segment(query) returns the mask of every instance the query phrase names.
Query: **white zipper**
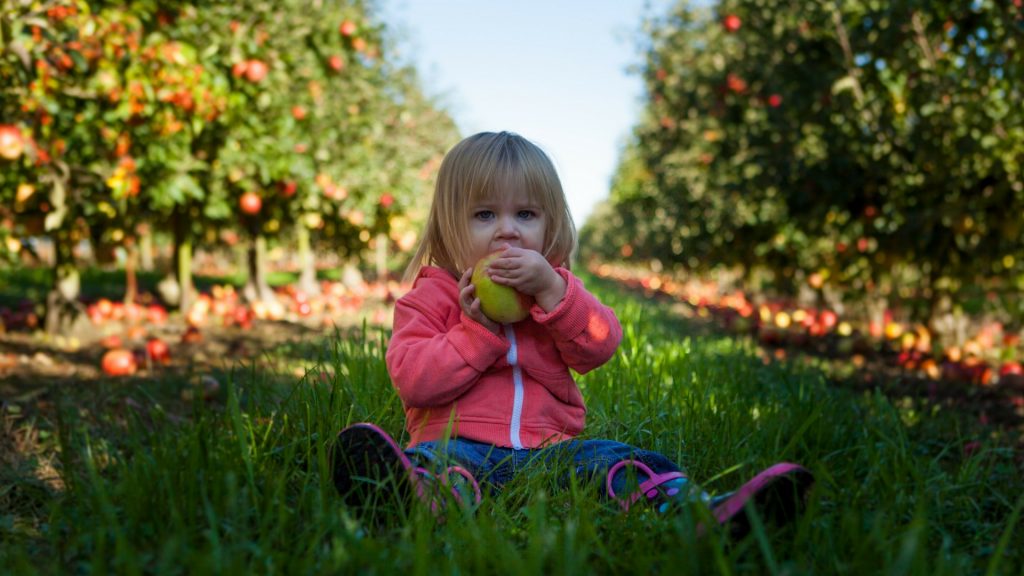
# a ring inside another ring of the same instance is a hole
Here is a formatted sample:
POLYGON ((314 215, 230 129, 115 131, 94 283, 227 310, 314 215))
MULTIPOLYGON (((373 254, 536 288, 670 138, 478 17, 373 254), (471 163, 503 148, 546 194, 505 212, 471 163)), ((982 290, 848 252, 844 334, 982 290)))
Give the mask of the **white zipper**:
POLYGON ((522 410, 524 395, 522 372, 518 362, 518 350, 514 330, 510 324, 505 324, 504 327, 505 334, 510 343, 510 348, 507 354, 507 360, 513 369, 514 399, 510 429, 510 440, 511 444, 514 449, 522 449, 523 447, 520 436, 520 430, 522 410))

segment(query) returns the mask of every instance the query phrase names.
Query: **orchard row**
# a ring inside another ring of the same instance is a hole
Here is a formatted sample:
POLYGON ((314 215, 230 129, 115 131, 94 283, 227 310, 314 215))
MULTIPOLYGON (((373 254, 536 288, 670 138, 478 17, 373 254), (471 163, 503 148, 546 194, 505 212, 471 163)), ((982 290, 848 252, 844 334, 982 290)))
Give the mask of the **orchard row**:
MULTIPOLYGON (((104 352, 97 359, 98 367, 108 376, 128 376, 140 371, 160 370, 179 359, 177 366, 188 366, 193 349, 207 341, 211 334, 214 340, 235 337, 256 330, 272 330, 275 323, 285 322, 313 330, 347 329, 364 322, 373 326, 389 326, 391 307, 398 296, 408 290, 409 286, 395 282, 369 282, 351 279, 347 282, 321 280, 316 294, 308 294, 293 284, 275 287, 275 300, 246 302, 232 284, 220 284, 199 293, 188 310, 179 315, 170 312, 152 292, 141 292, 135 302, 124 302, 101 297, 81 300, 85 311, 73 332, 51 336, 37 331, 41 324, 36 305, 27 300, 13 307, 0 307, 0 334, 20 332, 19 339, 29 338, 46 343, 56 350, 73 353, 100 347, 104 352)), ((0 369, 19 361, 31 364, 35 359, 26 356, 19 359, 8 353, 0 356, 0 369)))
POLYGON ((851 361, 856 366, 863 366, 867 357, 881 358, 909 374, 932 380, 966 381, 978 385, 1024 386, 1022 331, 1015 331, 993 321, 981 323, 961 342, 949 342, 923 325, 910 322, 887 309, 878 320, 844 315, 827 307, 802 306, 792 301, 765 298, 736 290, 726 290, 719 283, 674 275, 649 273, 635 267, 606 264, 592 265, 591 273, 653 296, 658 295, 686 305, 699 318, 716 322, 723 330, 755 339, 758 343, 784 357, 784 349, 814 350, 851 361))
POLYGON ((868 0, 796 3, 783 0, 722 0, 712 9, 694 9, 681 0, 668 16, 648 22, 641 37, 646 57, 640 72, 646 84, 646 106, 618 167, 610 200, 599 207, 581 235, 585 250, 608 261, 621 260, 701 273, 728 268, 748 281, 763 277, 782 295, 795 295, 808 286, 834 303, 860 301, 875 307, 912 306, 912 317, 926 323, 958 309, 974 290, 1006 296, 1007 321, 1021 323, 1024 313, 1024 173, 1024 111, 1021 79, 1024 75, 1024 10, 1021 1, 880 3, 868 0))
POLYGON ((180 285, 180 306, 187 312, 196 297, 191 278, 192 246, 241 234, 250 245, 248 299, 271 302, 277 298, 264 279, 267 245, 284 244, 299 252, 303 267, 302 290, 317 293, 313 253, 323 249, 355 260, 374 248, 380 262, 389 250, 408 250, 416 243, 415 223, 443 151, 458 136, 451 118, 422 93, 415 70, 401 62, 384 24, 358 0, 309 3, 305 0, 111 3, 88 0, 62 0, 43 3, 5 3, 0 10, 0 82, 5 88, 0 96, 0 251, 6 259, 32 259, 33 238, 47 236, 56 246, 54 285, 47 302, 46 329, 57 332, 77 303, 80 265, 73 248, 88 240, 98 255, 120 248, 128 253, 127 300, 135 296, 134 272, 140 247, 152 246, 154 233, 174 240, 174 262, 168 276, 180 285))

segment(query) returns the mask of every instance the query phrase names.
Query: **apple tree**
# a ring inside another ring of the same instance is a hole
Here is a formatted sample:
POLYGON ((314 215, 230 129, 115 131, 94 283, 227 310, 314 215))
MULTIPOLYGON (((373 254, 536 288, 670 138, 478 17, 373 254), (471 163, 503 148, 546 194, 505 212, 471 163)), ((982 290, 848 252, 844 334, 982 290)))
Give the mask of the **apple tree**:
POLYGON ((646 110, 624 155, 606 211, 629 231, 620 231, 606 218, 587 226, 582 238, 629 237, 631 255, 700 271, 721 267, 768 272, 776 287, 788 293, 803 285, 885 304, 911 299, 925 303, 916 313, 926 318, 973 286, 1001 286, 1014 291, 1024 270, 1019 213, 1024 206, 1024 133, 1018 80, 1024 58, 1017 48, 1024 33, 1024 15, 1018 3, 989 1, 953 4, 938 1, 810 3, 794 4, 777 0, 725 0, 712 9, 695 9, 680 1, 669 15, 645 24, 642 72, 647 88, 646 110))

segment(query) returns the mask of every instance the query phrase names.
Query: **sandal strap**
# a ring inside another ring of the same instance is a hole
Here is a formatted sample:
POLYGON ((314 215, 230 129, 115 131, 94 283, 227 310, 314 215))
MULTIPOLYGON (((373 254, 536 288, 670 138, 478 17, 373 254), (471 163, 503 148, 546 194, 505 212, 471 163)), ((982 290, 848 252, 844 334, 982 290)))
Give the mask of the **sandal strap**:
POLYGON ((442 484, 450 487, 452 493, 456 500, 460 505, 465 506, 466 504, 462 499, 462 495, 455 486, 450 486, 450 482, 449 478, 452 473, 460 475, 472 486, 473 490, 474 506, 479 505, 482 500, 482 494, 478 483, 471 473, 461 466, 454 465, 447 468, 445 475, 442 479, 442 484))
POLYGON ((655 473, 652 469, 642 462, 634 459, 628 459, 619 461, 610 468, 606 477, 606 491, 609 497, 618 502, 624 511, 628 511, 630 507, 643 497, 650 499, 656 498, 660 493, 657 488, 673 480, 687 477, 684 473, 677 471, 668 472, 660 474, 655 473), (649 478, 641 483, 635 492, 625 497, 618 497, 613 488, 613 479, 616 473, 626 466, 632 466, 649 478))
POLYGON ((482 493, 478 483, 470 472, 461 466, 449 466, 439 478, 429 469, 422 467, 416 467, 410 470, 410 480, 413 484, 420 500, 428 503, 432 513, 440 519, 443 513, 445 506, 441 493, 433 491, 438 489, 437 479, 441 487, 447 488, 458 505, 462 507, 468 506, 459 490, 451 483, 450 474, 457 474, 462 477, 473 487, 473 506, 479 505, 482 500, 482 493))

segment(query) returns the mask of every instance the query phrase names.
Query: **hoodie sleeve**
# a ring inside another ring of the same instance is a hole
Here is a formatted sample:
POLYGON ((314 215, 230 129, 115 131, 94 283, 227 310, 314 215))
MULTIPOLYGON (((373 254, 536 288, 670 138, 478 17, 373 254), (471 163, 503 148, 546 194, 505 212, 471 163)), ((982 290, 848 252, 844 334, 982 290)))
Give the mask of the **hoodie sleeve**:
POLYGON ((613 356, 622 338, 622 329, 613 310, 604 305, 585 289, 581 281, 565 268, 555 268, 566 282, 566 293, 562 301, 549 314, 536 304, 531 310, 532 318, 549 331, 564 362, 575 371, 582 374, 602 365, 613 356))
POLYGON ((386 353, 386 364, 393 383, 406 408, 428 408, 449 404, 474 385, 483 373, 507 354, 509 343, 458 311, 459 321, 450 326, 448 318, 456 312, 451 306, 457 306, 457 290, 455 285, 449 286, 439 278, 421 277, 411 291, 396 302, 393 334, 386 353))

